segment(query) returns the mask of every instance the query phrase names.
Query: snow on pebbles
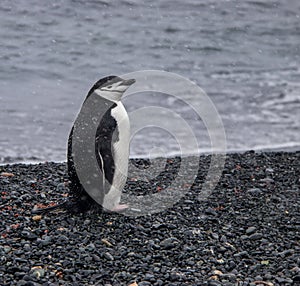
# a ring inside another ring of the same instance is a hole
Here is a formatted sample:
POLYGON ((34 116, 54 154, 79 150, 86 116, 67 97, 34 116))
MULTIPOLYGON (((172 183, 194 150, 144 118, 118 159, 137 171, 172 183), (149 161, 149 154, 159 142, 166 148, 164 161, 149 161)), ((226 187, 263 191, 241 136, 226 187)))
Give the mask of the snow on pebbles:
MULTIPOLYGON (((196 181, 184 183, 186 194, 172 207, 156 214, 136 217, 131 217, 120 214, 90 212, 83 214, 79 214, 62 211, 39 215, 30 214, 34 206, 42 207, 52 205, 70 198, 64 183, 67 179, 65 163, 47 163, 31 165, 18 164, 0 166, 0 217, 0 285, 125 285, 135 286, 158 285, 269 285, 300 285, 299 202, 300 152, 288 153, 283 152, 257 153, 251 151, 241 154, 228 154, 222 176, 217 186, 207 199, 200 201, 201 186, 204 182, 210 161, 210 156, 190 157, 191 162, 199 162, 199 169, 196 181)), ((178 169, 182 168, 179 157, 167 160, 165 171, 158 171, 158 175, 147 182, 137 181, 134 170, 130 172, 126 189, 126 193, 137 196, 163 191, 176 176, 178 169)), ((147 170, 154 162, 135 158, 134 165, 147 170)), ((182 181, 190 170, 184 166, 182 181)))

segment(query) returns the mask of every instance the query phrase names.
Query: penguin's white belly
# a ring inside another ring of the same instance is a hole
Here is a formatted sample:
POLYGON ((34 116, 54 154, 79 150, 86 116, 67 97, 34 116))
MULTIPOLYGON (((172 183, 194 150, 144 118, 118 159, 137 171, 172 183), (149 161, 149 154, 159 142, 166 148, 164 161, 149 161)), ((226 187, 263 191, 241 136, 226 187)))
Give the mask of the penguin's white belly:
POLYGON ((114 160, 115 169, 113 178, 113 182, 108 194, 106 194, 104 198, 103 207, 110 210, 120 203, 121 193, 126 183, 128 170, 129 151, 130 141, 130 125, 128 115, 122 103, 118 102, 116 107, 112 109, 111 114, 115 119, 117 123, 117 130, 115 131, 117 136, 113 136, 113 138, 117 138, 117 142, 112 142, 112 148, 114 160))

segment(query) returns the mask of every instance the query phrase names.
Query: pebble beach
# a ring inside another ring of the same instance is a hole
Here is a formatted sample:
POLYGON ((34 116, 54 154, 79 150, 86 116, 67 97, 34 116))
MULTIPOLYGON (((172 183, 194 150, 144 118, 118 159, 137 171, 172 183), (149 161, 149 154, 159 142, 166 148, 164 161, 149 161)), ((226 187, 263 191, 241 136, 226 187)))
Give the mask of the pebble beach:
MULTIPOLYGON (((300 152, 250 152, 227 155, 225 166, 221 178, 214 191, 204 201, 199 200, 199 195, 211 156, 190 157, 190 160, 199 161, 199 170, 195 181, 186 189, 186 193, 174 206, 156 214, 134 217, 110 213, 93 213, 75 214, 65 211, 60 211, 39 215, 31 214, 33 207, 44 207, 54 205, 70 197, 67 188, 62 187, 67 180, 66 163, 17 164, 0 166, 0 285, 120 285, 132 286, 163 285, 174 286, 178 285, 245 286, 300 285, 300 209, 299 196, 300 174, 300 152)), ((138 188, 131 171, 125 192, 136 194, 163 191, 159 184, 175 174, 164 171, 154 188, 146 184, 138 188)), ((130 159, 141 168, 147 168, 148 161, 130 159)), ((180 158, 172 158, 172 162, 179 162, 180 158)))

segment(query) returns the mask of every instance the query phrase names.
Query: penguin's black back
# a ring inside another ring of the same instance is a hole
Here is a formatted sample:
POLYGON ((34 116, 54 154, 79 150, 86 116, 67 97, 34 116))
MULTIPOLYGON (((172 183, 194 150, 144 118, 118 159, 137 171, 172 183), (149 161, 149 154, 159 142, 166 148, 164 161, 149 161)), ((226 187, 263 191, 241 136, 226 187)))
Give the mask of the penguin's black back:
POLYGON ((70 211, 75 212, 85 212, 91 209, 91 208, 100 210, 102 209, 100 205, 99 205, 91 198, 82 185, 77 175, 73 159, 72 152, 72 141, 73 131, 74 127, 73 126, 69 135, 68 142, 67 165, 67 169, 69 181, 69 189, 70 193, 73 197, 72 196, 72 200, 74 204, 73 209, 70 211))

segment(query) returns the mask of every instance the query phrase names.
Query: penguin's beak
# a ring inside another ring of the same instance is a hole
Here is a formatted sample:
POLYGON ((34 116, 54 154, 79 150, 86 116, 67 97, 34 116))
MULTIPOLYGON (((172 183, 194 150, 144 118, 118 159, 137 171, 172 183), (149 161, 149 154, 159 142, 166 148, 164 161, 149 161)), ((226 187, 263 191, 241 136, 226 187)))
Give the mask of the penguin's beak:
POLYGON ((137 81, 134 79, 129 79, 127 80, 123 80, 120 84, 120 85, 129 87, 131 85, 137 81))
POLYGON ((114 93, 119 93, 123 94, 132 84, 136 82, 135 79, 119 79, 119 81, 115 83, 112 84, 112 86, 113 88, 108 90, 109 92, 114 93))

